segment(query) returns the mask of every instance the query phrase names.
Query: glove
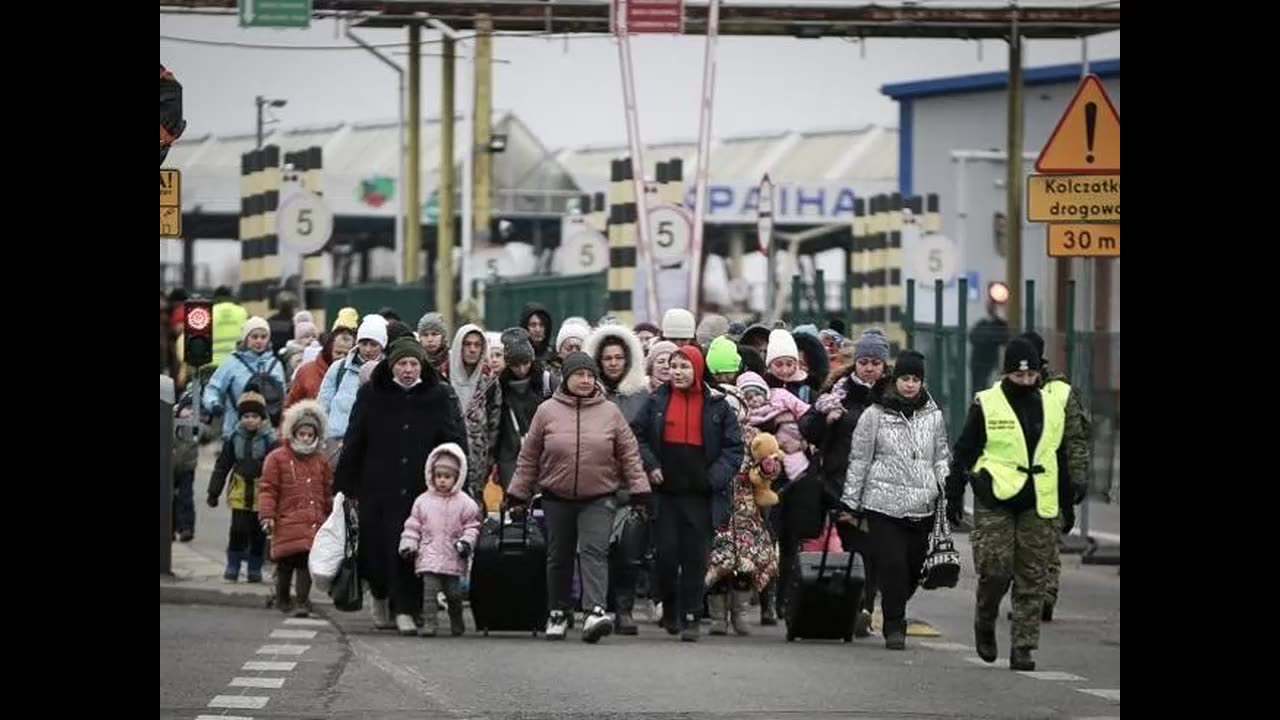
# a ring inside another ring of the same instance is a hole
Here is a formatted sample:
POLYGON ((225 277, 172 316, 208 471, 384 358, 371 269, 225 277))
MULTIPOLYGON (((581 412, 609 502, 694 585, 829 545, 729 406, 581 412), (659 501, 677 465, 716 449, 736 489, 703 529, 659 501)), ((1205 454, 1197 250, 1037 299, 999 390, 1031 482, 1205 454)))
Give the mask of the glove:
POLYGON ((963 493, 956 495, 951 495, 947 496, 946 519, 953 525, 960 525, 964 519, 963 493))
POLYGON ((470 543, 464 540, 459 540, 454 543, 454 548, 462 559, 466 559, 470 556, 472 549, 470 543))
POLYGON ((219 500, 217 495, 209 495, 207 498, 207 505, 211 508, 215 508, 218 506, 219 500))
POLYGON ((1076 521, 1075 507, 1072 505, 1068 505, 1061 508, 1062 520, 1062 529, 1061 531, 1064 535, 1070 533, 1074 526, 1076 521))
POLYGON ((1072 505, 1078 505, 1086 500, 1088 493, 1088 486, 1075 486, 1072 490, 1072 505))
POLYGON ((506 500, 508 514, 512 522, 519 523, 523 523, 527 516, 527 501, 508 495, 506 500))
POLYGON ((408 558, 416 555, 417 549, 412 541, 406 538, 401 540, 398 550, 400 556, 404 558, 408 558))

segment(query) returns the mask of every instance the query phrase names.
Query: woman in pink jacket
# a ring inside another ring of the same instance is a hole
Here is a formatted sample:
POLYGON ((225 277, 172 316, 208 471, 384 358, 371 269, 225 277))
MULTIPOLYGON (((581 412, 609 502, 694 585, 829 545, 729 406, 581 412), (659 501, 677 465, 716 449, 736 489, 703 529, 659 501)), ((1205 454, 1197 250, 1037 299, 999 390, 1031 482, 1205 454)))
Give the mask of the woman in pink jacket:
POLYGON ((467 560, 476 544, 482 519, 479 508, 471 498, 460 491, 465 481, 467 465, 465 454, 456 443, 443 443, 430 453, 426 465, 427 490, 418 496, 404 525, 398 552, 405 557, 416 556, 415 571, 424 582, 424 624, 417 634, 433 638, 437 633, 437 596, 442 589, 446 596, 452 636, 459 636, 465 632, 460 582, 467 569, 467 560))
POLYGON ((650 492, 636 439, 620 409, 606 397, 598 381, 599 371, 591 356, 577 350, 564 359, 562 369, 564 380, 551 399, 539 405, 518 455, 516 472, 505 496, 517 522, 536 488, 541 488, 547 531, 547 583, 549 615, 546 631, 547 640, 563 640, 567 630, 575 550, 580 554, 582 585, 582 607, 588 611, 581 639, 591 644, 612 633, 615 621, 605 613, 608 584, 608 560, 610 535, 617 508, 624 503, 641 504, 650 492))

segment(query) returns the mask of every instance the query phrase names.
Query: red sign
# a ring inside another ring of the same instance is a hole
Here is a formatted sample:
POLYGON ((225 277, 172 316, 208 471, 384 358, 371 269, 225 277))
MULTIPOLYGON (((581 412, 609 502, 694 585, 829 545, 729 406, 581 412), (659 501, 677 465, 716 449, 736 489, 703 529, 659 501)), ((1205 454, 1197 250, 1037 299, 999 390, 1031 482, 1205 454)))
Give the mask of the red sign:
POLYGON ((611 27, 614 33, 621 32, 621 21, 625 20, 627 34, 642 34, 646 33, 657 34, 682 34, 684 29, 684 0, 612 0, 611 27))

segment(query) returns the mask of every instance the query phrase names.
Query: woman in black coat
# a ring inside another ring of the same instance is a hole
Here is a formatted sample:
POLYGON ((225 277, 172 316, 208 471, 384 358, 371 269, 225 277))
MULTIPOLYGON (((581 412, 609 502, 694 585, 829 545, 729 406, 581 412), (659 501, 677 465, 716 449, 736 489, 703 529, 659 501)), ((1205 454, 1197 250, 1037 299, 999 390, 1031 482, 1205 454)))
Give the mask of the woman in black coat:
POLYGON ((387 359, 377 365, 369 382, 359 389, 344 441, 344 450, 335 472, 335 492, 340 491, 357 507, 359 519, 359 573, 371 592, 375 626, 383 630, 395 626, 403 635, 416 633, 414 617, 422 612, 422 582, 416 577, 412 563, 398 555, 399 538, 416 497, 425 489, 424 468, 429 453, 445 442, 457 443, 466 452, 467 440, 456 401, 436 371, 426 364, 426 353, 411 336, 390 344, 387 359))

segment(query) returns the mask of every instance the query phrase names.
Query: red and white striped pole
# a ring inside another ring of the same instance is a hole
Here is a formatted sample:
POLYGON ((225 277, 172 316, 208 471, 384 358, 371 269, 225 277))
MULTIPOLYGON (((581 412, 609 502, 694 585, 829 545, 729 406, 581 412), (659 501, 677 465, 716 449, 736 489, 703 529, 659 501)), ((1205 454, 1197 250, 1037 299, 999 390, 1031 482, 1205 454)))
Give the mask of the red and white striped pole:
POLYGON ((705 212, 706 208, 711 128, 715 83, 715 51, 718 35, 720 0, 710 0, 706 33, 703 80, 700 109, 697 169, 696 173, 694 218, 691 249, 690 280, 690 291, 689 295, 690 309, 697 315, 700 310, 700 300, 705 212))

